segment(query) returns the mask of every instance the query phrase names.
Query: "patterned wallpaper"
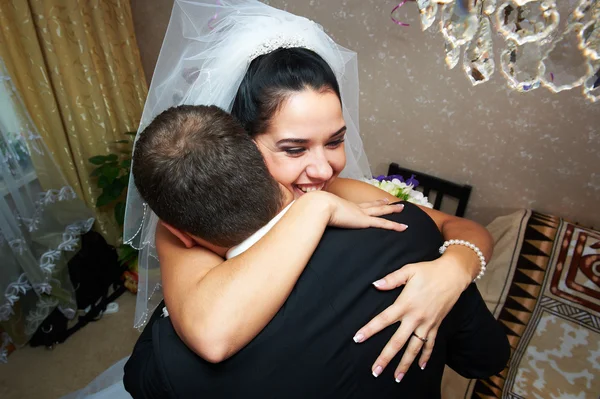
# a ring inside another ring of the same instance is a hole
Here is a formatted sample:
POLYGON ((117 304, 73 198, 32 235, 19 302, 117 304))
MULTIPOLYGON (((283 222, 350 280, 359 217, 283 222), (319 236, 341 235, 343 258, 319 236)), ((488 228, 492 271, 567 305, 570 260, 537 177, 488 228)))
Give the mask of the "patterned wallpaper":
MULTIPOLYGON (((519 208, 531 208, 542 212, 554 214, 585 225, 600 228, 600 103, 588 104, 577 89, 553 95, 543 88, 523 94, 510 91, 498 70, 491 82, 472 88, 461 68, 448 71, 444 62, 443 41, 436 25, 426 32, 421 32, 416 5, 408 2, 396 16, 412 26, 403 28, 391 22, 390 11, 397 3, 379 0, 271 0, 266 3, 312 19, 321 24, 338 43, 357 52, 360 72, 360 94, 361 132, 374 174, 385 173, 390 162, 462 183, 469 183, 474 189, 466 216, 486 225, 495 217, 507 214, 519 208)), ((138 41, 146 74, 150 78, 168 21, 172 0, 156 0, 150 4, 141 0, 131 0, 138 41)))

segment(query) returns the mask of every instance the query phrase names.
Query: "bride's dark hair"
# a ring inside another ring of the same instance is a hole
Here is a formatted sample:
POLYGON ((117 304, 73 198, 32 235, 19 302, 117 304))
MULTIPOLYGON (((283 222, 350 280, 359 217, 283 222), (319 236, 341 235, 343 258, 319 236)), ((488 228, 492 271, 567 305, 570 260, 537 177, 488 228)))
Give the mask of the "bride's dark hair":
POLYGON ((231 113, 240 121, 247 132, 252 136, 263 133, 268 129, 270 121, 279 108, 290 95, 307 89, 311 89, 319 92, 333 91, 341 101, 341 97, 338 82, 332 69, 323 58, 313 51, 303 48, 281 48, 269 53, 258 57, 251 62, 235 97, 231 113))

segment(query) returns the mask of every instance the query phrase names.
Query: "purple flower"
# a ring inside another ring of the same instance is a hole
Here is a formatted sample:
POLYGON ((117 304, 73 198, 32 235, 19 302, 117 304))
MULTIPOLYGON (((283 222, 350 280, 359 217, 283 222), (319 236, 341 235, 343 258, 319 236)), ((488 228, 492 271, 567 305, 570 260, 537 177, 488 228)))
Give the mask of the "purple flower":
POLYGON ((414 189, 415 188, 419 185, 419 181, 416 179, 414 174, 407 180, 406 180, 400 175, 380 175, 376 177, 375 176, 372 178, 380 182, 385 181, 391 181, 395 179, 398 179, 399 181, 408 185, 412 185, 414 189))
POLYGON ((404 182, 404 180, 403 176, 399 175, 389 175, 387 180, 391 180, 390 181, 394 179, 398 179, 400 182, 404 182))
POLYGON ((397 179, 401 181, 402 182, 404 182, 404 178, 400 175, 380 175, 376 177, 374 175, 373 178, 374 179, 380 182, 383 181, 392 181, 393 179, 397 179))
POLYGON ((408 185, 412 185, 414 189, 415 188, 419 185, 419 181, 416 179, 414 173, 405 183, 408 185))

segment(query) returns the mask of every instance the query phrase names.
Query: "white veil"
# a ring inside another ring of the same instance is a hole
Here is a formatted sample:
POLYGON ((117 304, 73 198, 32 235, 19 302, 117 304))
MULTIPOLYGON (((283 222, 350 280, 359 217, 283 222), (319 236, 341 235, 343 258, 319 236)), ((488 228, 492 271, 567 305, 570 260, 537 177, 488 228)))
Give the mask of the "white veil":
MULTIPOLYGON (((153 77, 141 120, 140 131, 158 114, 170 107, 182 104, 213 104, 230 111, 239 86, 251 60, 280 47, 305 47, 314 51, 326 60, 333 70, 339 82, 347 131, 346 148, 347 164, 341 176, 360 179, 372 177, 359 133, 358 94, 358 74, 356 54, 336 44, 323 30, 321 26, 307 19, 276 9, 254 0, 175 0, 172 14, 153 77)), ((134 325, 137 329, 143 327, 152 312, 162 299, 160 271, 154 241, 154 233, 158 219, 141 198, 131 178, 129 184, 124 231, 124 242, 140 250, 138 261, 139 277, 136 311, 134 325)))

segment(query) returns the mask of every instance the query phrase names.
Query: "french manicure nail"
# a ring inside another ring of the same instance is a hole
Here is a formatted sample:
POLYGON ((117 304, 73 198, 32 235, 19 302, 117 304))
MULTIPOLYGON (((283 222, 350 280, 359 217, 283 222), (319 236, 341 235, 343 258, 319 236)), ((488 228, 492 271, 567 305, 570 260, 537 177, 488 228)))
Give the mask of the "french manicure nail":
POLYGON ((408 227, 408 225, 404 224, 400 224, 400 227, 401 225, 404 229, 405 231, 408 227))
POLYGON ((388 202, 389 204, 389 199, 387 198, 383 198, 382 201, 387 204, 388 202))
POLYGON ((396 206, 401 209, 405 208, 404 207, 404 204, 397 204, 396 206))
POLYGON ((395 381, 396 383, 400 383, 403 378, 405 374, 406 373, 400 373, 396 376, 395 381))
POLYGON ((357 333, 353 338, 353 339, 355 343, 361 343, 364 339, 364 334, 360 333, 357 333))
POLYGON ((428 363, 423 363, 421 366, 421 370, 424 370, 427 364, 428 363))
POLYGON ((372 373, 374 377, 378 377, 381 373, 383 370, 382 366, 376 366, 372 373))
POLYGON ((372 283, 375 287, 380 288, 384 286, 385 286, 386 283, 384 279, 380 279, 372 283))

